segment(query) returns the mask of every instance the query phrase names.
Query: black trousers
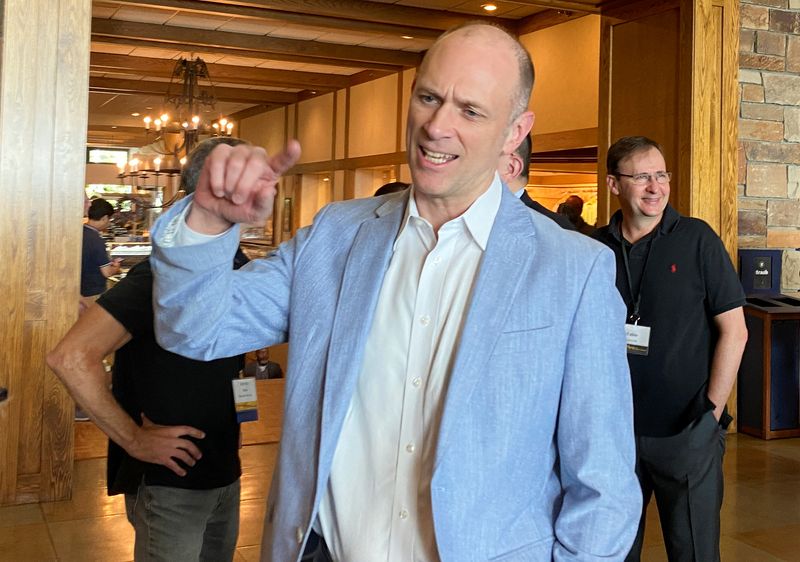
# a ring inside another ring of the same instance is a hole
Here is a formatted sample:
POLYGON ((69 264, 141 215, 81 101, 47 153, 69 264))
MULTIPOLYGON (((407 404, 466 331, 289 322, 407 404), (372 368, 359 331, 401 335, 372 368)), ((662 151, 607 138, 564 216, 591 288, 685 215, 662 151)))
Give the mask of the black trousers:
POLYGON ((659 438, 636 436, 637 462, 636 469, 643 492, 643 509, 636 539, 625 562, 639 562, 645 529, 646 510, 651 497, 655 494, 668 559, 672 562, 719 562, 720 517, 723 495, 723 482, 722 463, 725 447, 726 430, 715 419, 711 411, 696 420, 680 433, 674 436, 659 438))
POLYGON ((323 537, 317 534, 315 531, 311 530, 300 562, 333 562, 333 559, 330 553, 323 537))

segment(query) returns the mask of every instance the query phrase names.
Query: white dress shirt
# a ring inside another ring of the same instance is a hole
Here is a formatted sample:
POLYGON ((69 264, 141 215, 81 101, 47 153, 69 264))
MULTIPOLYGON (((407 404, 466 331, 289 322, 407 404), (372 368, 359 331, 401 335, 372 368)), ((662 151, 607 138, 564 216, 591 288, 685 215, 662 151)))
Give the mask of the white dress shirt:
POLYGON ((436 236, 430 223, 418 215, 413 189, 404 222, 394 244, 393 255, 383 281, 355 393, 351 401, 335 451, 328 487, 320 505, 318 524, 334 559, 343 562, 402 562, 439 560, 434 532, 430 488, 438 434, 449 377, 465 317, 472 286, 499 207, 503 188, 497 175, 490 186, 463 215, 442 225, 436 236))

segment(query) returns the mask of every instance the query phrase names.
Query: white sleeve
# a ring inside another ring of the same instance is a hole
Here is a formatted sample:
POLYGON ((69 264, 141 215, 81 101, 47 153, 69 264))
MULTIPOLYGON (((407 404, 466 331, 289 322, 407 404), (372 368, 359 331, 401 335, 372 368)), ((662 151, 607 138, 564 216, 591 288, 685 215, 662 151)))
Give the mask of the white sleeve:
POLYGON ((216 235, 209 235, 200 233, 191 229, 186 222, 186 218, 190 209, 192 204, 190 203, 185 207, 183 211, 172 219, 165 228, 160 245, 164 247, 176 247, 197 245, 209 242, 226 234, 230 229, 216 235))

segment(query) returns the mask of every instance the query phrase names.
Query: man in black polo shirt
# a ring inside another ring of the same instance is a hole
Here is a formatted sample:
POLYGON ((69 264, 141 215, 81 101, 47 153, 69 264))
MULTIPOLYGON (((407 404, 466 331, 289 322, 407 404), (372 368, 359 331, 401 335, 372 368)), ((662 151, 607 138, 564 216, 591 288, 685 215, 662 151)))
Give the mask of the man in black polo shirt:
POLYGON ((595 236, 614 250, 617 258, 617 286, 627 306, 629 317, 626 328, 634 404, 634 421, 637 444, 637 470, 645 501, 637 537, 627 560, 640 560, 647 503, 655 493, 668 557, 673 561, 712 562, 719 559, 720 512, 723 489, 722 459, 725 445, 725 430, 732 419, 724 408, 735 380, 747 336, 742 309, 744 295, 733 267, 720 239, 704 221, 679 215, 668 203, 670 176, 659 144, 645 137, 624 137, 609 148, 607 159, 607 186, 618 197, 621 208, 595 236))
MULTIPOLYGON (((152 278, 149 259, 132 268, 124 279, 103 295, 79 319, 66 336, 48 356, 48 362, 76 400, 109 438, 107 483, 109 495, 124 493, 127 514, 136 531, 134 554, 137 561, 191 562, 233 560, 238 533, 241 464, 238 456, 239 436, 231 379, 235 378, 244 364, 240 356, 205 362, 188 359, 165 350, 156 343, 153 327, 152 278), (103 357, 116 350, 112 394, 108 388, 102 364, 103 357)), ((216 138, 200 144, 190 156, 181 178, 182 188, 193 192, 207 154, 220 142, 234 145, 243 142, 233 138, 216 138)))

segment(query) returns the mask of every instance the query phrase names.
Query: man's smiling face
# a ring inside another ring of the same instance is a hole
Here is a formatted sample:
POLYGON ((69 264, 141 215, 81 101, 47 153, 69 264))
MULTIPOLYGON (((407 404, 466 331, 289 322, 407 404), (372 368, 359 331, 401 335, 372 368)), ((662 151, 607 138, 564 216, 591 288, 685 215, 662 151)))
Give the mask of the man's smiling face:
POLYGON ((532 122, 532 114, 526 113, 512 120, 519 80, 519 66, 509 39, 499 30, 492 28, 466 29, 455 32, 436 43, 421 65, 412 92, 407 119, 407 150, 417 201, 420 205, 437 200, 466 208, 489 186, 501 154, 513 150, 528 131, 532 122))

